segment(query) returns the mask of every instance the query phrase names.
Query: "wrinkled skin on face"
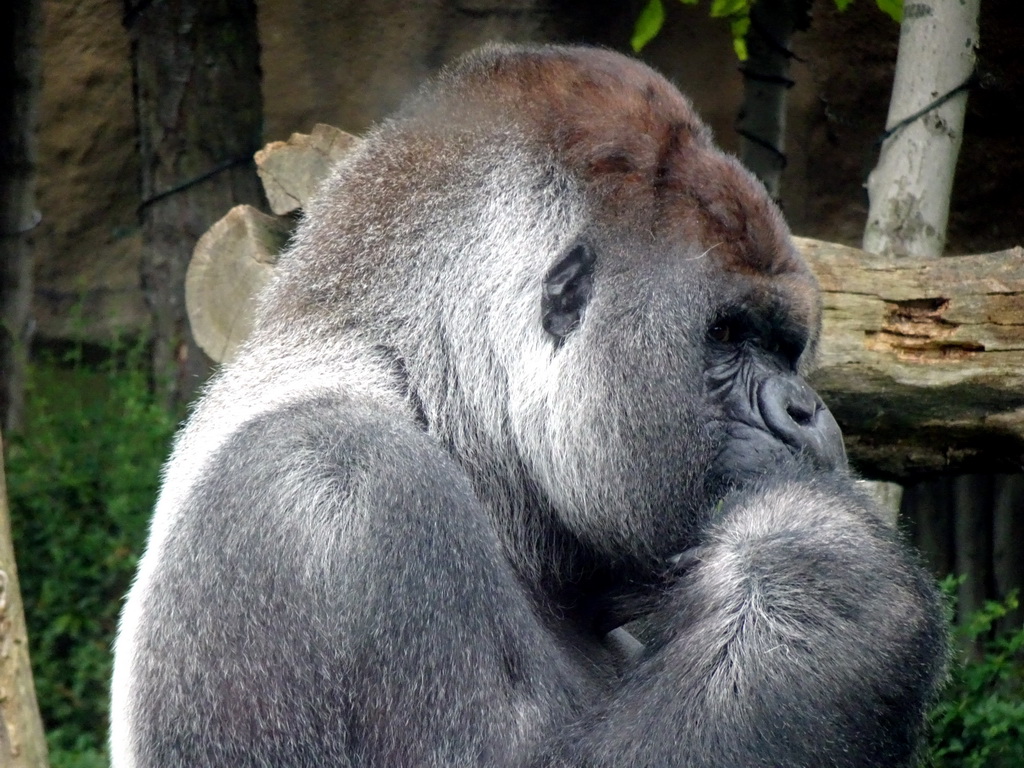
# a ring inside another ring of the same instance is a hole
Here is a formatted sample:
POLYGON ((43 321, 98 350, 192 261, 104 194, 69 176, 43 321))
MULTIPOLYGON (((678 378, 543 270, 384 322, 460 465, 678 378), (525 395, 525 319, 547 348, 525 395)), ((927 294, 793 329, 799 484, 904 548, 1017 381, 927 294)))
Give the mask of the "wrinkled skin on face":
POLYGON ((721 409, 716 428, 721 430, 722 444, 713 469, 714 477, 726 484, 738 484, 773 471, 794 457, 800 457, 823 472, 846 469, 847 463, 840 429, 830 411, 797 370, 797 363, 805 340, 800 330, 788 338, 772 328, 759 335, 756 323, 742 312, 715 322, 709 331, 708 364, 705 376, 709 397, 721 409))

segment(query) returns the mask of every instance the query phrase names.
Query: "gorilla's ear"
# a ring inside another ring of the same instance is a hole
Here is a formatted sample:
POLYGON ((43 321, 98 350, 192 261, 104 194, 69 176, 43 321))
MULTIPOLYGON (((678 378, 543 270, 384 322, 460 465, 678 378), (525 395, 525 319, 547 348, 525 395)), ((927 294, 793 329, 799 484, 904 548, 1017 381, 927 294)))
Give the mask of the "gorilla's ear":
POLYGON ((541 305, 543 329, 553 336, 558 344, 579 325, 593 289, 593 274, 596 256, 593 250, 585 244, 576 245, 550 269, 544 279, 541 305))

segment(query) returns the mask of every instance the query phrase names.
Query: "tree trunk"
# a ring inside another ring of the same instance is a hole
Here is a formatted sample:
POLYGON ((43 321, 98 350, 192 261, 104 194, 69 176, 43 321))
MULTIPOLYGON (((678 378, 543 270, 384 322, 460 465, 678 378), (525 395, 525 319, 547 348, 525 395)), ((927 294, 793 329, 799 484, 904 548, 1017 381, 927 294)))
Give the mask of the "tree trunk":
POLYGON ((210 363, 193 340, 188 327, 184 298, 185 272, 195 243, 225 210, 238 203, 258 203, 261 199, 252 156, 261 144, 262 108, 255 0, 128 0, 125 21, 131 36, 140 149, 143 247, 142 284, 154 318, 153 363, 155 384, 171 407, 186 402, 208 373, 210 363))
POLYGON ((887 123, 889 134, 882 144, 879 161, 867 180, 870 208, 863 243, 864 250, 885 255, 931 257, 943 254, 952 182, 962 136, 968 84, 973 73, 978 35, 979 0, 917 0, 905 5, 892 95, 887 123), (935 104, 949 93, 953 95, 943 102, 935 104))
MULTIPOLYGON (((962 137, 968 87, 973 80, 980 0, 918 0, 905 6, 896 69, 885 138, 877 165, 868 178, 870 208, 863 241, 864 249, 890 257, 936 258, 943 255, 953 178, 962 137)), ((1005 509, 1016 485, 1004 477, 994 479, 989 475, 965 475, 949 480, 935 480, 938 489, 953 487, 952 503, 947 510, 955 536, 955 570, 966 579, 958 591, 958 612, 961 619, 980 609, 988 597, 1004 597, 1009 590, 1024 586, 1020 570, 1010 566, 1002 553, 1016 542, 1002 538, 1019 529, 1018 511, 1005 509), (994 510, 995 499, 1000 499, 1004 509, 994 510)), ((944 355, 975 363, 977 353, 1008 352, 1012 358, 1023 348, 1019 343, 979 339, 962 347, 956 337, 963 328, 946 311, 949 305, 941 292, 926 300, 897 305, 892 332, 875 338, 884 346, 891 342, 902 348, 904 356, 944 355), (942 325, 922 335, 917 333, 930 323, 942 325)), ((956 444, 955 432, 966 422, 979 419, 997 427, 1001 418, 1024 418, 1024 402, 991 411, 983 401, 988 382, 984 375, 973 379, 967 399, 974 399, 975 418, 957 419, 947 435, 956 444)), ((1002 445, 998 429, 991 434, 991 461, 974 462, 974 471, 1021 471, 1024 455, 1019 448, 1002 445)), ((1018 325, 1017 310, 991 305, 984 315, 1001 327, 1018 325)), ((918 522, 918 531, 949 527, 941 523, 923 524, 922 517, 930 512, 905 505, 905 512, 918 522)), ((916 409, 928 408, 924 399, 905 404, 916 409)), ((1018 305, 1019 292, 1000 297, 1018 305)), ((889 408, 892 413, 899 409, 896 398, 889 408)), ((941 571, 944 565, 932 562, 941 571)))
MULTIPOLYGON (((1021 546, 1024 541, 1024 475, 998 475, 995 480, 995 500, 993 506, 993 545, 992 564, 996 593, 1005 596, 1015 589, 1019 592, 1024 585, 1024 559, 1021 555, 1021 546)), ((1024 620, 1024 610, 1019 606, 1000 621, 999 628, 1004 631, 1019 628, 1024 620)))
POLYGON ((961 140, 966 102, 966 91, 957 92, 968 80, 974 68, 974 49, 977 44, 977 19, 980 0, 924 0, 905 6, 887 125, 887 136, 881 146, 880 157, 867 182, 870 203, 863 241, 864 250, 892 257, 912 256, 937 257, 943 253, 952 182, 961 140), (936 98, 956 92, 952 98, 936 104, 936 98))
POLYGON ((40 68, 38 37, 41 20, 40 0, 12 0, 2 34, 3 70, 0 74, 0 427, 12 430, 20 426, 25 368, 31 328, 30 317, 32 262, 31 233, 40 218, 35 203, 36 161, 36 129, 40 68))
POLYGON ((927 561, 937 574, 943 575, 955 572, 955 545, 956 539, 951 511, 952 507, 949 490, 950 478, 942 478, 908 486, 903 501, 903 510, 910 519, 913 529, 914 540, 927 561))
POLYGON ((19 588, 13 549, 2 458, 0 456, 0 767, 5 768, 44 768, 48 765, 46 744, 31 672, 24 613, 19 588))
POLYGON ((750 9, 751 26, 746 38, 748 58, 742 69, 744 80, 744 98, 739 115, 737 131, 741 137, 741 160, 764 184, 772 198, 779 200, 781 176, 786 164, 784 149, 787 91, 794 83, 789 77, 790 61, 793 55, 789 48, 790 37, 795 30, 806 28, 810 0, 760 0, 750 9))
POLYGON ((956 572, 967 577, 957 591, 957 616, 962 620, 981 609, 990 593, 992 554, 992 477, 982 475, 960 475, 952 479, 952 494, 955 525, 955 564, 956 572))

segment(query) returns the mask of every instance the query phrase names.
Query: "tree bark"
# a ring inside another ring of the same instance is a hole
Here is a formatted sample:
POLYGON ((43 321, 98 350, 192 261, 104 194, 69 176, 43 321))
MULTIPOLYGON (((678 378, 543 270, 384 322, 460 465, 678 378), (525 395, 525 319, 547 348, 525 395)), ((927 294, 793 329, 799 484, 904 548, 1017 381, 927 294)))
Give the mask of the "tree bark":
MULTIPOLYGON (((1024 560, 1021 556, 1020 548, 1024 538, 1024 475, 998 475, 995 480, 995 499, 993 505, 993 542, 992 565, 996 594, 1004 596, 1024 586, 1024 560)), ((1000 630, 1007 631, 1021 627, 1024 620, 1024 609, 1019 606, 999 622, 1000 630)))
POLYGON ((918 0, 905 4, 893 90, 886 126, 891 134, 882 143, 879 160, 866 182, 871 203, 863 243, 866 251, 895 256, 940 256, 944 248, 952 182, 962 136, 968 84, 974 70, 980 0, 918 0), (956 95, 928 110, 929 105, 948 94, 956 95), (910 120, 900 128, 901 121, 910 120))
POLYGON ((796 241, 818 277, 823 290, 824 313, 819 365, 811 379, 844 428, 851 457, 869 474, 891 478, 904 478, 960 468, 966 471, 1019 471, 1024 464, 1024 249, 974 256, 894 261, 843 246, 800 238, 796 241))
POLYGON ((961 475, 951 479, 955 530, 955 573, 967 576, 957 591, 957 611, 959 620, 963 620, 982 609, 989 593, 992 561, 992 480, 991 476, 961 475))
POLYGON ((0 455, 0 765, 4 768, 44 768, 48 765, 46 743, 31 672, 24 613, 19 587, 13 547, 2 458, 0 455))
POLYGON ((262 107, 255 0, 127 0, 126 24, 131 34, 141 166, 141 222, 144 242, 142 284, 154 318, 153 363, 155 383, 169 405, 176 406, 186 401, 209 372, 209 362, 189 333, 184 298, 185 273, 194 244, 223 211, 238 203, 258 204, 261 199, 252 156, 261 143, 262 107))
POLYGON ((38 35, 41 23, 41 5, 39 0, 12 0, 2 35, 4 55, 0 77, 0 426, 10 431, 20 427, 27 350, 30 343, 30 307, 32 287, 32 231, 39 220, 35 197, 36 171, 36 122, 41 60, 38 45, 38 35))
POLYGON ((951 515, 951 494, 948 487, 952 478, 939 478, 911 485, 906 488, 902 511, 907 513, 913 526, 913 540, 937 575, 946 575, 955 571, 955 554, 956 540, 953 519, 951 515))
POLYGON ((750 10, 751 26, 746 38, 748 57, 742 69, 744 80, 744 97, 736 129, 741 138, 740 161, 762 181, 772 198, 779 200, 782 174, 786 164, 784 145, 786 122, 787 91, 794 83, 789 77, 790 63, 793 55, 788 46, 793 32, 807 26, 810 0, 758 0, 750 10))

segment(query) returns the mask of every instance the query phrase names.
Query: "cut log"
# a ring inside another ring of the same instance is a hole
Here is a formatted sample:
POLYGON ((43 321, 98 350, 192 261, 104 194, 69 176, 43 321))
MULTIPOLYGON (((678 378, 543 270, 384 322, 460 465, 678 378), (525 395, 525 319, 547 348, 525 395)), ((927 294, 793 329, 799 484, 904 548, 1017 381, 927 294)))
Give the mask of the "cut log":
POLYGON ((287 214, 304 207, 334 164, 359 144, 359 138, 326 124, 317 124, 310 135, 294 133, 287 142, 272 142, 254 155, 257 169, 272 211, 279 215, 287 214))
POLYGON ((189 320, 197 343, 215 361, 224 362, 232 358, 238 346, 248 335, 251 329, 255 297, 270 278, 279 253, 284 247, 291 230, 291 220, 268 216, 249 206, 241 205, 233 208, 208 231, 198 242, 186 275, 185 293, 189 320))
POLYGON ((904 477, 948 469, 987 471, 1019 471, 1024 464, 1024 248, 990 254, 927 260, 890 260, 837 244, 798 238, 797 243, 819 278, 824 296, 824 324, 819 365, 811 379, 844 428, 851 455, 862 469, 875 476, 904 477))

